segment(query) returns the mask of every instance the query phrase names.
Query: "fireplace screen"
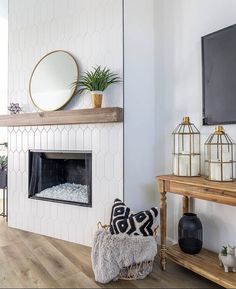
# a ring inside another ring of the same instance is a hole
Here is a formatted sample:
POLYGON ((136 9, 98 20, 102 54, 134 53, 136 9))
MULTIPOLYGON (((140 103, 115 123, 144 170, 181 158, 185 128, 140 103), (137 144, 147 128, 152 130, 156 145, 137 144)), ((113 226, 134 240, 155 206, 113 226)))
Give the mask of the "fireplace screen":
POLYGON ((92 156, 91 152, 63 152, 41 151, 29 151, 29 198, 58 202, 68 203, 78 205, 92 207, 92 156))

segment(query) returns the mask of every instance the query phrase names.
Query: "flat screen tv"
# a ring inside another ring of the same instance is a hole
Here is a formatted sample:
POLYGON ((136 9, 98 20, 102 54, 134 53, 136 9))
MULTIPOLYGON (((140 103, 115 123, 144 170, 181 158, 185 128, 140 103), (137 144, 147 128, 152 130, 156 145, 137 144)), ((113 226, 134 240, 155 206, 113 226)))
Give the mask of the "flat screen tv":
POLYGON ((236 25, 231 26, 202 37, 202 57, 203 79, 203 125, 228 124, 236 123, 236 25))

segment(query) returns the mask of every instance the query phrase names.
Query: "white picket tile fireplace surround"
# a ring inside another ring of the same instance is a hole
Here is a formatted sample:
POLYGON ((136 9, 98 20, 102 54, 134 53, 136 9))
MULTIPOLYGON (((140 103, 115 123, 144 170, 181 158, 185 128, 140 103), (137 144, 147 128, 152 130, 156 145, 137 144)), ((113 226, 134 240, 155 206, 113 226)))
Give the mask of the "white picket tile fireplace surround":
POLYGON ((9 176, 8 180, 9 192, 9 226, 20 229, 90 246, 91 246, 96 226, 98 221, 105 223, 109 222, 111 206, 115 198, 123 198, 123 124, 120 122, 116 123, 83 124, 63 125, 31 126, 8 127, 9 161, 9 176), (92 197, 93 199, 92 208, 76 206, 31 199, 28 198, 28 150, 36 150, 76 151, 92 151, 92 197))
MULTIPOLYGON (((9 226, 87 245, 91 245, 92 234, 96 229, 96 221, 109 222, 111 205, 115 197, 123 197, 123 126, 122 122, 98 124, 73 124, 61 125, 61 122, 55 125, 55 119, 61 120, 61 116, 57 116, 52 122, 46 123, 40 127, 32 123, 28 127, 21 123, 19 127, 11 127, 16 124, 11 124, 8 130, 9 144, 9 226), (92 208, 87 208, 29 199, 27 193, 28 178, 27 153, 29 149, 56 150, 92 150, 93 156, 92 168, 93 172, 93 183, 92 192, 93 204, 92 208)), ((30 76, 37 62, 46 54, 55 50, 62 49, 71 53, 78 61, 80 74, 97 64, 108 67, 119 74, 123 79, 123 47, 122 0, 111 1, 107 0, 52 0, 48 1, 28 0, 10 0, 9 5, 9 79, 8 102, 18 102, 26 113, 37 112, 30 100, 28 90, 30 76)), ((123 107, 123 87, 122 83, 107 90, 104 96, 103 107, 123 107)), ((64 111, 89 108, 91 104, 90 94, 76 95, 64 109, 64 111)), ((28 121, 39 121, 39 115, 28 121)), ((0 124, 6 121, 5 117, 0 119, 0 124)))

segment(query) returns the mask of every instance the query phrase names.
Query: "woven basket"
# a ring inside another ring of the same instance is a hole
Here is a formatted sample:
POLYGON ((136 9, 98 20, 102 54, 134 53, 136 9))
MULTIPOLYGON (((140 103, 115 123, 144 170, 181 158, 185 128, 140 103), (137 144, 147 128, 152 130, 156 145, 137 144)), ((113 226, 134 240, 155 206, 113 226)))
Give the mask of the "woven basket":
MULTIPOLYGON (((131 265, 122 269, 119 274, 118 279, 125 280, 132 280, 143 279, 145 275, 145 272, 149 271, 151 272, 152 270, 154 261, 152 260, 148 261, 145 261, 140 263, 134 264, 131 265)), ((98 229, 100 229, 109 230, 110 226, 108 225, 104 225, 100 222, 99 221, 97 225, 98 229)), ((157 235, 158 229, 158 226, 154 231, 154 237, 158 236, 157 235)))

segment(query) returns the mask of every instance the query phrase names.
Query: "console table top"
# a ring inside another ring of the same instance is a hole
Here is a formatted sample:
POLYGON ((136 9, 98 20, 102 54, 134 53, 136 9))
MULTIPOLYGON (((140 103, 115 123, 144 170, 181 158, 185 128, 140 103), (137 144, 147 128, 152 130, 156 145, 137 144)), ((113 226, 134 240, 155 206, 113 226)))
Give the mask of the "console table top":
POLYGON ((179 177, 172 175, 163 175, 157 177, 158 182, 159 186, 159 190, 167 192, 181 195, 195 198, 219 203, 234 206, 236 206, 236 182, 216 182, 207 180, 205 177, 179 177))
POLYGON ((207 180, 204 176, 198 177, 180 177, 173 175, 169 174, 171 175, 165 175, 157 176, 157 179, 161 180, 174 182, 182 184, 195 186, 200 187, 205 187, 213 189, 220 189, 235 192, 236 194, 236 181, 232 182, 221 182, 211 181, 207 180))

